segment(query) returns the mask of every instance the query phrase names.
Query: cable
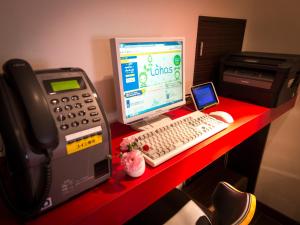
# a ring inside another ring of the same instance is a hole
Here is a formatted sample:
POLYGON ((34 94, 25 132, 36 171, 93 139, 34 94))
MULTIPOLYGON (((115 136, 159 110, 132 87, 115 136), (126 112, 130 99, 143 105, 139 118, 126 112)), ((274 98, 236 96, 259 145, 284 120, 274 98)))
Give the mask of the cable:
POLYGON ((28 219, 33 217, 37 215, 40 211, 49 195, 52 181, 52 169, 51 165, 52 159, 52 150, 47 150, 45 154, 46 158, 46 162, 43 166, 44 174, 44 182, 41 192, 36 193, 32 204, 28 209, 27 207, 22 209, 19 207, 13 202, 11 200, 7 191, 4 184, 0 178, 0 190, 3 197, 9 208, 10 208, 23 219, 28 219))
POLYGON ((52 150, 47 150, 47 154, 46 155, 47 159, 47 163, 43 166, 45 171, 45 180, 44 191, 43 189, 42 194, 40 198, 41 199, 37 199, 37 210, 39 210, 43 207, 46 200, 49 195, 52 181, 52 169, 51 165, 52 159, 52 150))
POLYGON ((229 153, 226 153, 224 156, 224 166, 226 169, 228 165, 229 153))

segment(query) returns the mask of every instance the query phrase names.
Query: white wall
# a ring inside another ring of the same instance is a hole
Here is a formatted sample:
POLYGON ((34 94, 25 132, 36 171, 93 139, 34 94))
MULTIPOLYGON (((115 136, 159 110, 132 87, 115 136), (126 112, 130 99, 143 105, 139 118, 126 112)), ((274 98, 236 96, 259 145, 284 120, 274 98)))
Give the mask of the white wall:
MULTIPOLYGON (((184 36, 186 40, 186 72, 187 78, 186 87, 187 91, 192 84, 198 15, 238 18, 248 19, 243 49, 262 51, 294 53, 300 53, 300 30, 297 12, 299 5, 298 0, 280 0, 272 1, 246 0, 242 1, 232 0, 190 0, 186 1, 174 0, 154 0, 150 1, 134 0, 92 0, 88 1, 80 0, 29 0, 23 1, 11 0, 1 2, 0 9, 0 64, 13 57, 23 58, 29 61, 35 69, 62 67, 80 67, 85 70, 95 85, 102 98, 106 110, 112 119, 116 110, 113 90, 112 69, 110 54, 109 38, 124 36, 184 36)), ((296 108, 273 124, 256 191, 257 197, 271 206, 281 210, 295 219, 299 206, 299 164, 295 161, 299 158, 297 128, 295 124, 299 124, 299 100, 296 108), (283 133, 289 145, 279 146, 273 135, 283 133), (276 199, 270 193, 278 191, 278 183, 284 184, 284 189, 276 199), (295 210, 291 207, 283 208, 282 200, 295 206, 295 210), (280 179, 282 174, 293 174, 287 177, 284 181, 280 179), (296 197, 290 192, 298 193, 296 197)))
MULTIPOLYGON (((300 157, 300 98, 298 97, 295 108, 272 123, 265 150, 256 187, 255 194, 260 201, 285 214, 291 218, 300 222, 300 165, 299 161, 300 157)), ((300 28, 299 15, 300 1, 296 0, 291 0, 287 1, 281 0, 271 1, 273 0, 254 0, 254 8, 257 9, 248 21, 247 25, 246 38, 244 44, 244 49, 248 50, 285 53, 300 54, 300 28)))
POLYGON ((298 97, 295 108, 279 118, 279 119, 272 123, 265 150, 260 170, 255 192, 258 199, 262 202, 294 219, 295 220, 300 221, 300 165, 299 161, 300 157, 300 135, 299 131, 300 119, 300 98, 298 97))
POLYGON ((182 36, 186 38, 186 72, 187 78, 186 87, 187 91, 192 84, 198 15, 205 15, 229 17, 246 18, 245 12, 249 9, 247 3, 240 3, 234 0, 224 1, 220 0, 208 1, 191 0, 187 1, 173 0, 166 1, 156 0, 149 1, 131 0, 93 0, 89 1, 79 0, 54 0, 50 1, 42 0, 29 0, 25 1, 10 0, 1 3, 0 12, 0 64, 2 65, 7 59, 15 57, 27 59, 35 69, 76 66, 83 68, 94 82, 104 101, 106 111, 112 116, 116 109, 114 98, 112 75, 112 68, 110 54, 109 38, 129 36, 182 36))

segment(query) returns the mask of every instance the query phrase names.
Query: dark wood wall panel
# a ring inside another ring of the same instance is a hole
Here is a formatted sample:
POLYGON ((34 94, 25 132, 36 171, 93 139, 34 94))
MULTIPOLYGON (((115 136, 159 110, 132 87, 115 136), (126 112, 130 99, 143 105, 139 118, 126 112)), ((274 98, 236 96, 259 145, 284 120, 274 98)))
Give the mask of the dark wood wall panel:
POLYGON ((218 77, 219 71, 219 65, 221 57, 227 53, 232 52, 241 51, 242 47, 246 23, 246 20, 242 19, 221 18, 215 17, 210 17, 200 16, 198 21, 198 25, 197 38, 195 59, 194 76, 193 83, 194 85, 205 82, 209 81, 213 81, 216 86, 217 84, 218 77))

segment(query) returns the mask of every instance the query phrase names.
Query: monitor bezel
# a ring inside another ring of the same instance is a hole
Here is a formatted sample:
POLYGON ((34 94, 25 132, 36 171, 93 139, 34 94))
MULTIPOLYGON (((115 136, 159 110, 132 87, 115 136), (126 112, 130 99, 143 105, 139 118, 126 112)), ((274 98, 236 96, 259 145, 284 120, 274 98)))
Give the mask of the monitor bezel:
POLYGON ((125 124, 129 124, 145 119, 153 117, 158 116, 175 108, 177 108, 186 104, 185 97, 185 37, 142 37, 136 38, 129 37, 131 38, 115 38, 111 39, 111 45, 113 66, 114 74, 113 73, 115 84, 116 104, 117 106, 118 120, 125 124), (148 42, 166 42, 169 41, 178 41, 182 42, 182 100, 178 102, 161 108, 128 118, 126 117, 125 113, 125 109, 124 98, 120 96, 124 93, 124 91, 122 83, 123 82, 122 78, 119 46, 123 43, 148 42))

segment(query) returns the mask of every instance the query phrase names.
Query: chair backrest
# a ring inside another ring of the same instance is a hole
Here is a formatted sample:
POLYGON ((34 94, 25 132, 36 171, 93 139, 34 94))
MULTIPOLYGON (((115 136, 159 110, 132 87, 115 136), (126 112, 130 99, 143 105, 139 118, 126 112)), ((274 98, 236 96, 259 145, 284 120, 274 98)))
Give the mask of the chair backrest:
POLYGON ((215 190, 212 196, 213 200, 213 204, 215 209, 214 216, 214 221, 219 225, 227 225, 231 224, 234 225, 240 224, 238 225, 245 225, 249 224, 253 217, 255 212, 256 206, 256 198, 253 194, 239 191, 235 188, 229 184, 225 182, 219 182, 215 189, 215 190))

